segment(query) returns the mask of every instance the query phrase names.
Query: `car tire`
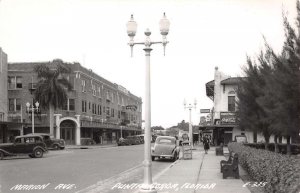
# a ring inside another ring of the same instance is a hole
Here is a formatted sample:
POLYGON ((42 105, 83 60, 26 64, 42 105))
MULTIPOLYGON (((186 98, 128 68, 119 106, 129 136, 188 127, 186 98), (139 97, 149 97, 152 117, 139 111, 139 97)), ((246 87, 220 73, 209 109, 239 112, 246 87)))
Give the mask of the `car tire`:
POLYGON ((0 152, 0 159, 1 161, 4 157, 4 154, 1 150, 0 152))
POLYGON ((43 150, 39 148, 38 148, 34 150, 33 154, 35 158, 42 158, 43 156, 43 150))
POLYGON ((54 150, 59 150, 59 146, 56 144, 54 144, 53 147, 54 150))
POLYGON ((155 156, 152 156, 152 161, 155 161, 155 156))
POLYGON ((61 150, 65 149, 65 147, 60 147, 61 150))

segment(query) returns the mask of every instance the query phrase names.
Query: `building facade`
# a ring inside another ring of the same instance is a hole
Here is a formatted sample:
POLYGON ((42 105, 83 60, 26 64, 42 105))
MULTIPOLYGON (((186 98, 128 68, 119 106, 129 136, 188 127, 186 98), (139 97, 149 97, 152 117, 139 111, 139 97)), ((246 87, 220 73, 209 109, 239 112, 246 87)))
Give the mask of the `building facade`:
POLYGON ((8 108, 7 104, 8 104, 7 85, 7 56, 5 52, 3 51, 1 47, 0 48, 0 91, 1 89, 0 96, 0 143, 1 143, 5 142, 7 137, 5 135, 7 132, 7 124, 4 122, 7 122, 8 108))
MULTIPOLYGON (((141 134, 142 110, 142 99, 136 96, 122 86, 111 82, 96 74, 90 69, 86 69, 78 63, 67 64, 71 69, 71 73, 65 76, 73 86, 72 91, 67 91, 68 97, 63 108, 55 110, 54 131, 54 136, 65 140, 67 144, 74 144, 79 145, 85 137, 92 139, 99 144, 116 143, 117 139, 121 136, 125 137, 129 135, 141 134)), ((37 76, 33 69, 35 65, 44 64, 49 65, 50 69, 62 60, 54 60, 50 62, 24 63, 8 63, 8 70, 7 80, 8 90, 8 120, 19 122, 27 123, 26 127, 19 128, 19 134, 32 132, 31 120, 32 120, 31 114, 26 108, 26 103, 35 103, 33 97, 37 82, 37 76)), ((35 133, 50 133, 49 122, 49 110, 45 109, 41 109, 35 116, 35 133)))
MULTIPOLYGON (((210 118, 210 123, 202 124, 202 126, 200 122, 200 127, 204 135, 209 135, 215 145, 226 144, 234 140, 236 135, 244 135, 247 137, 247 141, 251 143, 258 142, 264 142, 264 137, 261 133, 256 134, 251 131, 245 130, 241 130, 238 128, 238 124, 236 120, 236 101, 238 100, 236 91, 238 87, 239 77, 231 77, 222 73, 216 66, 215 70, 214 79, 206 84, 206 94, 209 98, 213 100, 214 105, 209 116, 210 118)), ((274 142, 274 136, 270 136, 270 143, 274 142)), ((287 141, 284 137, 281 141, 287 141)))

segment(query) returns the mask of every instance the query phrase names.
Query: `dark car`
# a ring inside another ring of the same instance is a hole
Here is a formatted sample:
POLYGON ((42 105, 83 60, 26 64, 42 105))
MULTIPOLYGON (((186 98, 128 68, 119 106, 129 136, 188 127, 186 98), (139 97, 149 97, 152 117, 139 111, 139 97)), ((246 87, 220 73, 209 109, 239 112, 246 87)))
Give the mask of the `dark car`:
POLYGON ((157 158, 168 158, 174 160, 172 161, 176 161, 179 157, 180 149, 175 137, 167 136, 160 136, 158 137, 157 137, 153 148, 152 149, 151 153, 152 161, 156 160, 154 159, 157 158))
POLYGON ((129 142, 129 140, 128 139, 120 138, 119 139, 117 142, 118 146, 121 146, 130 145, 129 142))
POLYGON ((25 136, 17 136, 13 141, 13 143, 4 143, 0 144, 0 159, 2 159, 7 156, 28 155, 32 158, 39 158, 43 157, 43 153, 48 151, 47 148, 46 144, 44 142, 42 137, 38 135, 33 135, 29 136, 23 135, 25 136))
POLYGON ((54 136, 51 135, 46 133, 33 133, 35 134, 29 133, 31 134, 26 134, 26 136, 38 135, 42 136, 42 137, 44 141, 47 146, 48 149, 52 149, 57 150, 66 148, 65 147, 65 143, 64 139, 55 139, 54 136))
POLYGON ((136 136, 129 136, 125 139, 129 140, 129 144, 132 145, 137 145, 142 143, 140 137, 136 136))

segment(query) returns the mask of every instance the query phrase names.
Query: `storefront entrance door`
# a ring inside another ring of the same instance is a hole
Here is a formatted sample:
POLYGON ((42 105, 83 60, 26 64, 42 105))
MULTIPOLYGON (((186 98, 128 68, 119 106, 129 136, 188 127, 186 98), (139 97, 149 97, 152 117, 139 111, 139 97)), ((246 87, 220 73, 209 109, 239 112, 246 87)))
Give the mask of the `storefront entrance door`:
POLYGON ((61 123, 61 130, 60 128, 61 134, 61 138, 65 140, 66 145, 71 145, 75 144, 75 124, 72 122, 74 121, 66 120, 61 123))

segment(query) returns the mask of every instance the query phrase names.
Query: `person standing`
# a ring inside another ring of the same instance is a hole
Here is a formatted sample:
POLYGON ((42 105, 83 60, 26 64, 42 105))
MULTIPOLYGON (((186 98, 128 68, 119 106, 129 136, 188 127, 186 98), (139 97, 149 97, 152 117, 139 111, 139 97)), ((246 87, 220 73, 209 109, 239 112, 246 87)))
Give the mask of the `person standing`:
POLYGON ((207 152, 209 149, 210 148, 209 145, 210 142, 208 137, 206 135, 203 140, 204 147, 205 153, 206 155, 207 153, 207 152))

